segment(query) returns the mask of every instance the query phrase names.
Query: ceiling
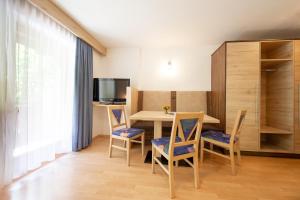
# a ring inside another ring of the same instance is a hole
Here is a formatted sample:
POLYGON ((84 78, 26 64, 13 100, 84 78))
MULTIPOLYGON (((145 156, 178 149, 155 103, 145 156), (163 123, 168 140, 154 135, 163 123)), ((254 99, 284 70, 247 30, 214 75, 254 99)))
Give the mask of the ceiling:
POLYGON ((228 40, 255 39, 289 38, 300 37, 300 0, 54 0, 59 6, 74 18, 103 44, 107 47, 168 47, 210 45, 216 45, 228 40))

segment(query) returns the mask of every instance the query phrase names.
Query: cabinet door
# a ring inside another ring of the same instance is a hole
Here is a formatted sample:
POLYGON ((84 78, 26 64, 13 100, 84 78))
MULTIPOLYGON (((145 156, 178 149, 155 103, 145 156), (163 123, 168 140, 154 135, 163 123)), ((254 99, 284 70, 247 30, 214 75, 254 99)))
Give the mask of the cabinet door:
POLYGON ((211 91, 208 96, 209 97, 210 97, 208 105, 208 114, 220 120, 220 124, 216 125, 221 129, 224 130, 226 129, 225 125, 226 123, 225 118, 226 120, 226 106, 225 102, 226 88, 226 44, 223 44, 220 48, 215 51, 211 58, 211 91))
POLYGON ((260 66, 259 55, 259 42, 235 42, 233 43, 227 43, 226 77, 226 129, 227 133, 231 133, 238 110, 243 109, 247 109, 247 114, 240 137, 241 147, 242 150, 257 151, 259 148, 259 95, 260 66))
POLYGON ((294 43, 294 50, 295 48, 294 57, 294 75, 295 79, 294 92, 294 115, 295 113, 294 122, 294 126, 295 124, 294 131, 294 140, 295 142, 294 146, 295 148, 295 152, 300 153, 300 40, 296 40, 294 43))

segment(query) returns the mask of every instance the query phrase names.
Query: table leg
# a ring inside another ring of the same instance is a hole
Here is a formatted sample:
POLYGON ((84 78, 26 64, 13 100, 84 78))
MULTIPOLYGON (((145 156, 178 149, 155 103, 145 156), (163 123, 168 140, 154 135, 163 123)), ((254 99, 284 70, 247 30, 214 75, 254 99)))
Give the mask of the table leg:
MULTIPOLYGON (((162 136, 162 121, 154 121, 154 138, 161 138, 162 136)), ((157 151, 156 156, 156 157, 160 156, 160 155, 157 151)))
POLYGON ((154 138, 161 138, 162 136, 162 122, 160 121, 154 121, 154 138))

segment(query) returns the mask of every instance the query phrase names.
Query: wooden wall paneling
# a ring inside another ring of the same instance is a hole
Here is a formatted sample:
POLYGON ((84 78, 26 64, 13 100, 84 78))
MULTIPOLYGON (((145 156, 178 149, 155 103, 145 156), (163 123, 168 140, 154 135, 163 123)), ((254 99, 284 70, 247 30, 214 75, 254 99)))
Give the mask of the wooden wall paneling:
POLYGON ((167 105, 170 106, 171 106, 171 92, 169 91, 143 91, 143 110, 150 111, 163 111, 162 107, 167 105))
POLYGON ((207 93, 207 99, 206 97, 207 101, 207 112, 208 114, 211 113, 213 108, 212 107, 212 102, 211 104, 212 100, 212 92, 211 91, 207 91, 206 95, 207 93))
POLYGON ((295 40, 294 43, 294 121, 294 148, 295 152, 300 153, 300 40, 295 40))
POLYGON ((106 48, 96 39, 89 33, 77 22, 59 7, 52 1, 50 0, 29 0, 31 3, 41 10, 46 14, 59 23, 75 35, 88 43, 98 52, 103 55, 106 55, 106 48))
POLYGON ((206 91, 177 91, 176 94, 176 107, 178 112, 190 112, 201 111, 205 113, 207 113, 207 96, 206 91))
POLYGON ((137 110, 138 112, 143 110, 143 91, 138 91, 138 106, 137 110))
POLYGON ((218 128, 225 130, 226 126, 226 43, 225 43, 221 46, 212 54, 211 59, 211 92, 208 93, 207 111, 209 115, 219 119, 221 124, 217 124, 218 128))
POLYGON ((176 98, 176 91, 171 91, 171 110, 172 112, 176 112, 177 111, 176 104, 177 99, 176 98))
POLYGON ((260 47, 259 42, 238 42, 234 43, 227 43, 226 53, 227 57, 226 64, 226 131, 231 133, 235 117, 238 110, 243 109, 247 109, 247 114, 240 138, 241 144, 241 149, 244 150, 257 151, 259 147, 259 116, 260 92, 259 88, 260 78, 260 47))

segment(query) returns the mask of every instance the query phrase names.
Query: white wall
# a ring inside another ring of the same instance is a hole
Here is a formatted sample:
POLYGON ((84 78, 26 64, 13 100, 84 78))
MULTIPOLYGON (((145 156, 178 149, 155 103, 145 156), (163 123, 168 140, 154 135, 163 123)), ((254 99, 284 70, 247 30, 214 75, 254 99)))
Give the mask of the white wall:
POLYGON ((141 90, 183 90, 187 91, 202 90, 210 90, 210 56, 217 47, 216 45, 208 45, 201 47, 167 48, 145 48, 141 49, 137 48, 112 48, 107 50, 107 56, 103 57, 96 53, 94 53, 94 77, 117 78, 131 78, 131 85, 141 90), (168 61, 172 61, 172 70, 167 70, 167 66, 168 61))
POLYGON ((109 124, 107 111, 105 107, 99 107, 93 106, 93 131, 92 129, 93 135, 91 136, 95 137, 99 135, 108 135, 109 133, 109 124))
MULTIPOLYGON (((211 74, 210 57, 213 52, 217 49, 218 45, 206 45, 208 46, 196 47, 172 48, 114 48, 108 49, 106 57, 101 56, 96 52, 94 52, 94 77, 113 78, 130 78, 131 82, 131 86, 138 88, 140 90, 150 90, 201 91, 210 91, 210 80, 211 74), (167 65, 168 61, 172 61, 172 69, 168 70, 167 65)), ((106 110, 102 108, 94 108, 93 131, 93 136, 101 134, 108 134, 108 123, 106 110)))
POLYGON ((138 83, 139 89, 146 90, 164 90, 187 91, 203 91, 210 90, 210 56, 212 52, 216 49, 216 46, 204 46, 206 47, 190 48, 168 48, 160 49, 162 48, 155 49, 151 48, 143 49, 141 55, 141 60, 142 62, 140 70, 140 79, 138 83), (168 67, 167 65, 168 61, 172 61, 172 69, 168 71, 168 67))
POLYGON ((107 78, 130 78, 132 86, 137 87, 138 83, 138 79, 137 72, 139 71, 140 61, 140 50, 136 48, 118 48, 114 49, 108 49, 107 51, 107 55, 105 56, 99 56, 101 55, 94 51, 93 57, 94 55, 94 77, 107 78))

